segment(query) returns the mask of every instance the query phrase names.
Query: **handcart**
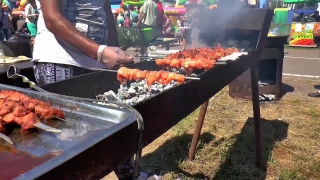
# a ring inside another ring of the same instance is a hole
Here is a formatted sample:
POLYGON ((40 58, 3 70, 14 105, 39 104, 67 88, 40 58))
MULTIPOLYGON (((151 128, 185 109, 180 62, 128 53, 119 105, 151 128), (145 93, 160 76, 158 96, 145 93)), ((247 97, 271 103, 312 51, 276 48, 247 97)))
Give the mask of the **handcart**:
MULTIPOLYGON (((165 55, 168 53, 162 53, 162 51, 157 51, 155 47, 149 48, 149 50, 153 53, 147 54, 147 47, 150 47, 150 45, 157 46, 155 45, 166 44, 166 48, 167 52, 169 51, 170 43, 172 43, 176 41, 176 39, 172 38, 167 39, 161 37, 161 33, 155 33, 156 29, 154 28, 143 28, 139 29, 139 28, 124 27, 120 27, 118 28, 117 29, 118 33, 118 37, 121 49, 125 50, 129 48, 130 47, 136 46, 140 47, 140 54, 136 56, 139 57, 149 57, 165 55)), ((170 53, 172 53, 171 50, 170 53)))

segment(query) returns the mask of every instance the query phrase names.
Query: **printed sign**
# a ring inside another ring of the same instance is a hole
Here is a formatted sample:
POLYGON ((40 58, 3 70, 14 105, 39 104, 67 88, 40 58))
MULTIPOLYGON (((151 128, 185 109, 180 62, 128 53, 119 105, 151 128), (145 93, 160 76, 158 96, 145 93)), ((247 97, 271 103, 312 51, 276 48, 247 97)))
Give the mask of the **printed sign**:
POLYGON ((164 10, 164 13, 167 14, 178 14, 178 10, 164 10))
POLYGON ((313 37, 313 33, 315 28, 319 27, 320 24, 316 23, 309 23, 303 24, 297 23, 293 23, 291 27, 290 38, 289 46, 293 46, 310 47, 314 47, 318 46, 314 43, 313 37))

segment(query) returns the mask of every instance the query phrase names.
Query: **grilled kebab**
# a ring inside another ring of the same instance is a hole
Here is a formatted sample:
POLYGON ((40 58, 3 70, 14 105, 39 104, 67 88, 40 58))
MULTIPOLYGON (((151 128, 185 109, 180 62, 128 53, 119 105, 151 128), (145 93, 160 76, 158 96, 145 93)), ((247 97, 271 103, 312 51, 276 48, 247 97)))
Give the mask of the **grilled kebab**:
MULTIPOLYGON (((66 116, 62 110, 54 108, 48 103, 37 100, 18 92, 9 90, 0 91, 0 118, 1 128, 3 124, 17 124, 21 126, 21 130, 23 131, 37 127, 35 125, 40 123, 39 117, 44 120, 48 120, 52 119, 56 117, 60 118, 64 118, 66 116)), ((1 129, 0 127, 0 132, 2 132, 1 129)))
POLYGON ((178 74, 170 72, 162 71, 142 71, 138 69, 130 69, 125 67, 121 67, 118 71, 117 74, 117 78, 120 83, 123 83, 127 81, 128 80, 141 80, 146 79, 148 87, 148 88, 157 81, 162 84, 169 84, 172 80, 177 81, 178 84, 184 83, 185 79, 185 76, 178 74))
POLYGON ((220 47, 220 45, 218 45, 218 47, 212 49, 208 48, 200 48, 188 50, 180 51, 176 53, 168 55, 166 58, 162 59, 158 59, 156 60, 156 64, 164 67, 165 66, 169 66, 173 68, 177 68, 178 69, 182 67, 186 69, 188 73, 188 74, 194 70, 195 69, 202 69, 207 70, 213 67, 218 59, 225 56, 230 55, 235 52, 239 52, 238 49, 234 48, 229 48, 225 49, 220 47))
POLYGON ((40 101, 41 100, 34 99, 28 96, 18 92, 9 90, 3 90, 1 91, 0 92, 0 99, 7 100, 15 101, 20 103, 23 106, 30 112, 34 112, 40 119, 46 120, 50 120, 56 118, 65 118, 65 115, 63 111, 59 109, 53 108, 49 103, 40 101))

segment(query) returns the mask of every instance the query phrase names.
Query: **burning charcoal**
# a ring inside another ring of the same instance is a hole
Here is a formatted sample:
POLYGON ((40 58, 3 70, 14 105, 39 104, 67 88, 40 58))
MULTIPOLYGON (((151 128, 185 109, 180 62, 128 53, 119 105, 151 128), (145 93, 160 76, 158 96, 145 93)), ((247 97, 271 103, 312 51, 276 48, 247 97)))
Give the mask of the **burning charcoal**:
POLYGON ((120 90, 119 88, 119 92, 118 90, 120 96, 121 96, 126 99, 129 99, 130 98, 130 94, 126 91, 120 90))
POLYGON ((145 95, 139 95, 138 100, 140 102, 146 99, 148 97, 145 95))
POLYGON ((170 84, 166 86, 165 85, 164 90, 167 90, 173 87, 173 85, 170 85, 170 84))
POLYGON ((96 98, 98 100, 105 100, 105 96, 103 95, 97 95, 96 98))
POLYGON ((186 72, 185 68, 181 67, 179 71, 181 72, 179 73, 186 73, 186 72))
POLYGON ((133 97, 131 100, 133 104, 137 104, 139 102, 139 98, 137 97, 133 97))
POLYGON ((129 105, 133 104, 132 103, 132 99, 128 99, 124 101, 126 102, 125 103, 129 105))
POLYGON ((134 89, 138 88, 138 83, 134 82, 135 83, 131 83, 130 86, 132 88, 136 88, 134 89))
POLYGON ((129 88, 127 92, 128 92, 129 95, 133 97, 134 96, 136 95, 136 90, 132 88, 129 88))
POLYGON ((106 92, 103 94, 104 100, 114 101, 118 101, 118 98, 116 94, 111 90, 107 92, 106 92))
POLYGON ((121 85, 120 83, 120 88, 121 90, 125 90, 128 89, 127 84, 128 83, 122 83, 121 85))

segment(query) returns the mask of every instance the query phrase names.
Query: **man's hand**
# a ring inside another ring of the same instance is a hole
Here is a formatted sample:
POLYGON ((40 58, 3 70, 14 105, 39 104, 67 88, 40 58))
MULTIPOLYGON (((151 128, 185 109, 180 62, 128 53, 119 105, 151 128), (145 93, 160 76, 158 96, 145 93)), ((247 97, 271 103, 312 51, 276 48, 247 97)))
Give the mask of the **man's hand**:
POLYGON ((102 55, 101 63, 105 65, 106 67, 110 69, 116 67, 117 65, 121 65, 133 63, 133 57, 128 55, 118 47, 116 47, 108 46, 110 47, 106 47, 103 52, 102 55))

